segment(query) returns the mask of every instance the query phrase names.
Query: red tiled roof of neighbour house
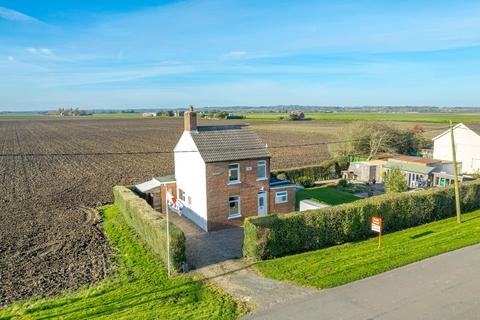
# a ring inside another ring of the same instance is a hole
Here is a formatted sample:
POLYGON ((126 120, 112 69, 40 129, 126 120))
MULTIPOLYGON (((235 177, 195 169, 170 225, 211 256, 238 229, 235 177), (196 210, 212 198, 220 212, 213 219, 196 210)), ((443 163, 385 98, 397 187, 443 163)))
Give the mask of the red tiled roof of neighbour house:
POLYGON ((253 130, 247 126, 243 125, 230 125, 226 126, 198 126, 196 131, 191 131, 190 133, 202 157, 206 163, 211 162, 242 160, 262 158, 270 158, 271 156, 267 148, 266 144, 261 141, 253 130))
POLYGON ((420 165, 429 166, 427 165, 437 164, 441 162, 441 160, 430 159, 426 158, 411 156, 402 155, 389 159, 392 161, 402 162, 415 164, 420 165))

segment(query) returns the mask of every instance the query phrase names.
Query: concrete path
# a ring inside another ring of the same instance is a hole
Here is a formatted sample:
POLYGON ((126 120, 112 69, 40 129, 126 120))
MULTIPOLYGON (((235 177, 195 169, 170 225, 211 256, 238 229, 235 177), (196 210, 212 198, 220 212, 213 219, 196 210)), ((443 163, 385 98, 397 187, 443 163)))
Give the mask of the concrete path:
POLYGON ((260 276, 251 268, 249 262, 243 259, 237 259, 235 260, 230 260, 196 270, 194 271, 200 274, 213 283, 221 288, 230 295, 246 303, 257 312, 267 308, 314 294, 319 292, 319 290, 300 287, 286 282, 269 279, 260 276))
POLYGON ((259 310, 300 297, 314 293, 318 290, 299 287, 291 284, 261 277, 250 267, 250 263, 242 258, 243 228, 235 228, 206 233, 186 218, 174 213, 169 218, 184 231, 186 238, 187 262, 192 269, 191 272, 199 275, 218 286, 232 296, 246 303, 251 307, 259 310))
POLYGON ((311 295, 276 305, 246 316, 245 319, 396 319, 480 319, 480 245, 475 245, 425 260, 375 276, 339 287, 320 291, 311 295))

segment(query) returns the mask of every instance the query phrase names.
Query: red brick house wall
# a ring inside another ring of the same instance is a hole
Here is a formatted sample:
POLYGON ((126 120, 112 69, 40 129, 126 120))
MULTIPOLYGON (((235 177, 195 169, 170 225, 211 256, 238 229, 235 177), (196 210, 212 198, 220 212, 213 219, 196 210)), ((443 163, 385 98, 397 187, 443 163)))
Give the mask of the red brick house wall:
POLYGON ((294 187, 289 187, 285 188, 274 188, 270 189, 269 194, 269 213, 287 213, 295 211, 295 200, 296 192, 294 187), (276 204, 275 201, 275 197, 276 199, 275 192, 286 191, 288 192, 288 202, 284 203, 280 203, 276 204))
POLYGON ((258 215, 258 192, 265 191, 269 194, 270 158, 263 158, 261 159, 206 163, 207 202, 208 222, 208 230, 211 231, 242 225, 245 217, 258 215), (240 196, 240 207, 241 217, 228 219, 229 200, 229 196, 240 196), (228 185, 228 165, 237 163, 240 165, 240 183, 228 185), (257 164, 259 160, 266 160, 266 180, 257 181, 257 164), (248 166, 252 169, 247 171, 248 166))

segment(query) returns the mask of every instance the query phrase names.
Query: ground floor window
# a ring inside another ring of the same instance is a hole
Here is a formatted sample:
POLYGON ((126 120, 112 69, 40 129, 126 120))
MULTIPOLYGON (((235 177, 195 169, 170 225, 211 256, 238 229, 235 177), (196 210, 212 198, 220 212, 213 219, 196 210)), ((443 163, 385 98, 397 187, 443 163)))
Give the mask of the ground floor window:
POLYGON ((185 192, 181 189, 179 189, 178 192, 178 196, 180 200, 185 201, 185 192))
POLYGON ((277 204, 284 203, 288 202, 288 191, 280 191, 275 193, 275 203, 277 204))
POLYGON ((229 199, 229 203, 228 218, 234 218, 239 217, 241 216, 240 209, 240 197, 238 196, 230 196, 229 199))

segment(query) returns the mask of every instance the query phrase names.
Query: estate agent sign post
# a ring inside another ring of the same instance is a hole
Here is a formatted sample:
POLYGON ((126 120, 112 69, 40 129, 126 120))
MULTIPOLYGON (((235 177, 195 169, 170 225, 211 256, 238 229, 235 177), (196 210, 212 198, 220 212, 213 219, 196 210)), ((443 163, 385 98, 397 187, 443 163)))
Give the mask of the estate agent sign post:
POLYGON ((382 218, 378 217, 373 217, 372 215, 371 220, 371 230, 375 232, 379 233, 378 242, 378 247, 379 249, 381 245, 382 227, 382 218))

